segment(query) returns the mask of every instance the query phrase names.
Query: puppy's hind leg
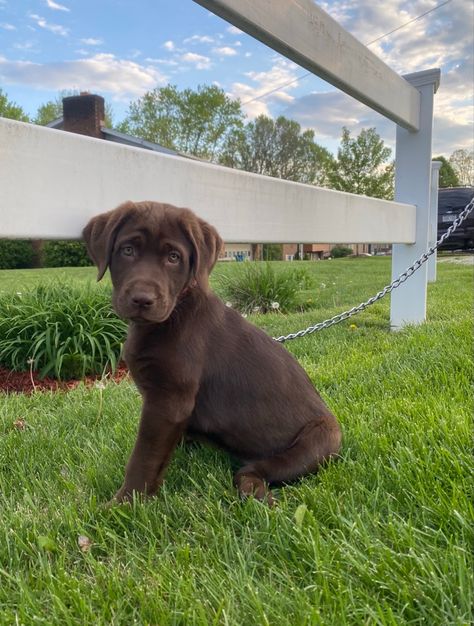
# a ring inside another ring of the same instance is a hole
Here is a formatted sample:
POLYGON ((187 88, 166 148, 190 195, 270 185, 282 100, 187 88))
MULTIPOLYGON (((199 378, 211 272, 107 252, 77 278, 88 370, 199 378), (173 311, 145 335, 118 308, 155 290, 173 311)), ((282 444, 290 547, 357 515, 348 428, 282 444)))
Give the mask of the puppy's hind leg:
POLYGON ((341 442, 341 431, 335 418, 331 415, 318 422, 312 422, 303 427, 289 448, 271 457, 248 463, 235 474, 234 483, 240 494, 244 497, 251 495, 260 500, 266 500, 270 506, 274 503, 271 492, 268 488, 269 483, 289 482, 303 475, 316 471, 321 464, 338 454, 341 442))

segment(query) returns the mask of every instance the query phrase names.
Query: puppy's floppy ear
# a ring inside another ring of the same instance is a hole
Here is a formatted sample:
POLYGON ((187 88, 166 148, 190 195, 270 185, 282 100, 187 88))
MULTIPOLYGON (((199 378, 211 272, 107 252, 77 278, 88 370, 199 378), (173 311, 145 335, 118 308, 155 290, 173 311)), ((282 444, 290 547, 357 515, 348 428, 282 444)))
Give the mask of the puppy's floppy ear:
POLYGON ((83 230, 82 235, 85 241, 88 253, 90 257, 98 268, 98 273, 97 280, 100 281, 105 273, 110 262, 112 251, 117 234, 122 225, 126 222, 135 205, 131 202, 126 202, 115 209, 106 213, 101 214, 91 219, 83 230))
POLYGON ((194 277, 199 286, 205 289, 208 287, 208 277, 219 257, 223 244, 222 240, 215 228, 203 220, 197 217, 189 211, 188 216, 181 221, 182 227, 193 248, 192 267, 194 277))

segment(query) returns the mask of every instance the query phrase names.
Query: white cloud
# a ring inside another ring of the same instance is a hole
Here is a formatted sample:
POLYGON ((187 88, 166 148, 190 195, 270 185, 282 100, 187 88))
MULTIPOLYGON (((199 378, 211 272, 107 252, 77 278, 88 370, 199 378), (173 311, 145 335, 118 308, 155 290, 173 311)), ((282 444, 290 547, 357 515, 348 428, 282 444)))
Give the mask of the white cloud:
POLYGON ((176 66, 179 64, 175 61, 170 59, 162 59, 156 58, 148 57, 144 60, 148 63, 165 65, 170 66, 176 66))
POLYGON ((203 43, 214 43, 215 39, 211 37, 206 35, 202 36, 196 35, 192 35, 194 36, 184 39, 183 43, 187 44, 188 43, 194 44, 203 43))
POLYGON ((58 91, 68 89, 84 90, 111 93, 120 98, 141 96, 144 92, 166 83, 167 78, 154 67, 141 65, 129 60, 119 59, 111 54, 98 54, 89 58, 53 63, 37 63, 22 61, 12 61, 0 56, 0 77, 5 83, 26 85, 41 89, 58 91))
POLYGON ((243 31, 242 31, 236 27, 231 25, 226 29, 228 33, 235 35, 239 35, 243 34, 243 31))
POLYGON ((70 9, 63 5, 57 3, 52 0, 46 0, 47 7, 53 10, 64 11, 69 13, 70 9))
POLYGON ((61 36, 67 36, 69 33, 69 29, 57 24, 52 24, 48 22, 42 17, 36 14, 29 14, 29 17, 34 20, 39 27, 61 36))
POLYGON ((214 49, 212 51, 216 54, 220 56, 235 56, 238 52, 233 48, 226 46, 222 46, 224 47, 216 48, 212 48, 214 49))
POLYGON ((171 40, 169 40, 165 42, 162 47, 169 51, 171 51, 175 50, 175 45, 173 41, 171 40))
POLYGON ((80 39, 81 42, 82 43, 89 46, 95 46, 100 45, 104 43, 102 39, 98 38, 84 38, 80 39))
POLYGON ((12 31, 16 30, 16 28, 14 25, 7 23, 1 23, 0 26, 1 29, 12 31))
POLYGON ((194 65, 196 69, 201 70, 209 69, 211 66, 211 62, 210 58, 205 56, 193 53, 188 52, 180 56, 181 61, 194 65))
POLYGON ((295 98, 287 92, 289 90, 294 89, 298 83, 297 76, 298 66, 291 62, 277 57, 273 65, 269 71, 256 72, 254 71, 244 74, 252 81, 251 84, 240 82, 233 83, 230 95, 241 100, 244 110, 248 116, 252 118, 261 114, 270 115, 269 105, 279 102, 280 103, 289 103, 295 98), (256 99, 265 94, 269 94, 263 99, 256 99), (291 85, 286 84, 292 81, 291 85))

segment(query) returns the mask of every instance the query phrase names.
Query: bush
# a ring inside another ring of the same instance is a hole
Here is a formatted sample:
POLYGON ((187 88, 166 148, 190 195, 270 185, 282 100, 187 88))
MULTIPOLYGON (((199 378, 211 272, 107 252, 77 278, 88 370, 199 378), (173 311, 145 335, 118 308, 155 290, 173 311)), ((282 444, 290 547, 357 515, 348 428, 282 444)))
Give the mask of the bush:
POLYGON ((27 240, 18 240, 0 239, 0 269, 11 269, 30 268, 33 264, 34 253, 31 242, 27 240))
POLYGON ((222 275, 218 277, 218 289, 225 300, 229 301, 231 305, 243 313, 266 313, 270 311, 288 312, 297 309, 297 294, 298 290, 305 287, 310 281, 308 274, 302 267, 297 270, 288 270, 277 272, 270 263, 254 262, 248 262, 239 267, 236 271, 229 275, 222 275))
POLYGON ((353 250, 351 248, 344 246, 335 246, 335 247, 331 249, 331 256, 334 258, 340 258, 348 256, 353 254, 353 250))
POLYGON ((92 265, 92 262, 89 258, 86 247, 84 242, 80 241, 47 241, 43 246, 43 266, 48 267, 82 267, 92 265))
POLYGON ((110 306, 111 290, 92 286, 81 288, 66 283, 39 285, 29 293, 1 296, 0 301, 0 364, 10 369, 19 371, 38 370, 41 377, 50 376, 61 379, 79 378, 89 374, 98 374, 109 368, 114 370, 119 359, 126 332, 126 323, 117 317, 110 306))

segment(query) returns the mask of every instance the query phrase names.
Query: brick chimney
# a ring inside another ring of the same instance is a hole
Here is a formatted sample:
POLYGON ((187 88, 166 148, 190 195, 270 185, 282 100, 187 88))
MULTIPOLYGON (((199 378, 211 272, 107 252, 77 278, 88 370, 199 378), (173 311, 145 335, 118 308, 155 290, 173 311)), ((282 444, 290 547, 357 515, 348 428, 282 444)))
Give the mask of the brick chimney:
POLYGON ((103 138, 102 127, 104 126, 105 112, 104 100, 101 96, 84 92, 79 95, 63 98, 63 130, 98 138, 103 138))

